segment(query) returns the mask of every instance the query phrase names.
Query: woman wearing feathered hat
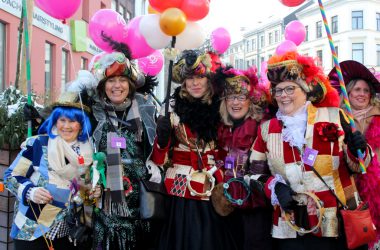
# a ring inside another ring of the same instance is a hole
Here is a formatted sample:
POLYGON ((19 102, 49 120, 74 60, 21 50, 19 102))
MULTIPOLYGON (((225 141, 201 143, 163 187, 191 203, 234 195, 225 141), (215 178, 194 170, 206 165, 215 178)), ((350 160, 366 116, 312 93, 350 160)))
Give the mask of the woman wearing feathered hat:
POLYGON ((151 164, 167 167, 164 183, 170 198, 170 207, 168 211, 169 215, 161 235, 158 249, 236 249, 229 230, 225 225, 222 219, 215 212, 209 200, 215 180, 218 182, 222 181, 221 171, 216 170, 217 150, 216 140, 217 136, 217 127, 220 121, 219 110, 219 97, 215 92, 210 80, 211 74, 211 61, 208 54, 195 50, 189 50, 183 52, 173 68, 173 80, 181 85, 175 89, 170 101, 171 109, 170 116, 160 116, 157 122, 157 135, 151 158, 151 164))
POLYGON ((94 124, 93 138, 98 151, 105 153, 107 165, 106 174, 106 186, 102 183, 103 188, 101 209, 96 209, 94 213, 94 248, 111 249, 150 249, 154 241, 154 225, 149 221, 140 219, 139 204, 139 180, 147 178, 148 173, 145 166, 145 162, 151 151, 155 133, 155 116, 156 108, 150 98, 138 92, 149 92, 156 84, 155 79, 144 75, 138 71, 131 59, 131 55, 128 46, 105 37, 105 40, 109 42, 115 52, 104 54, 95 62, 91 71, 95 77, 95 84, 89 78, 75 86, 71 86, 71 89, 85 90, 82 96, 87 93, 86 101, 92 109, 94 124))
POLYGON ((272 234, 278 249, 346 249, 345 240, 338 234, 338 209, 340 205, 337 201, 336 196, 346 206, 354 209, 357 205, 357 193, 354 181, 350 176, 350 172, 360 172, 357 156, 357 150, 361 150, 365 154, 364 161, 365 166, 369 165, 370 159, 366 141, 361 133, 354 133, 346 126, 348 122, 342 110, 338 109, 339 99, 336 90, 331 87, 321 68, 317 66, 312 58, 300 55, 296 52, 288 52, 282 56, 274 55, 268 61, 268 79, 271 83, 271 89, 272 97, 279 108, 276 117, 262 124, 259 128, 257 138, 252 148, 250 159, 256 161, 258 174, 268 168, 273 176, 265 182, 267 195, 274 207, 272 234))
MULTIPOLYGON (((380 154, 380 101, 379 97, 380 89, 380 83, 371 71, 361 63, 351 60, 340 62, 340 65, 347 91, 355 123, 357 129, 364 134, 368 143, 377 155, 372 161, 370 166, 368 167, 366 175, 358 175, 356 181, 359 193, 362 199, 369 204, 371 215, 376 227, 380 229, 380 210, 379 212, 380 202, 379 191, 380 185, 380 170, 379 166, 380 154)), ((340 90, 338 77, 335 68, 329 74, 329 78, 333 86, 340 90)), ((376 241, 369 244, 370 249, 380 249, 380 233, 379 231, 376 241)), ((341 108, 346 109, 343 101, 343 97, 341 94, 341 108)))
POLYGON ((16 159, 6 171, 4 175, 4 183, 8 190, 16 196, 14 219, 12 226, 11 236, 14 240, 15 249, 71 249, 78 249, 70 242, 69 231, 69 225, 66 221, 68 211, 74 202, 81 204, 84 199, 74 198, 79 195, 84 197, 84 182, 83 178, 89 170, 92 160, 93 150, 89 140, 91 133, 91 126, 89 118, 89 108, 80 104, 77 93, 66 92, 61 96, 60 100, 52 105, 53 110, 41 126, 37 135, 27 139, 16 159))
MULTIPOLYGON (((220 67, 216 72, 214 80, 220 84, 224 84, 224 90, 220 110, 222 122, 218 130, 218 145, 221 152, 219 153, 224 161, 224 182, 228 182, 231 178, 242 177, 251 172, 247 163, 249 151, 257 135, 257 130, 260 123, 267 116, 266 111, 268 103, 269 94, 269 90, 266 86, 259 84, 256 74, 256 68, 251 68, 245 71, 235 69, 230 66, 225 67, 220 67)), ((243 199, 249 194, 248 198, 241 204, 234 203, 230 201, 220 202, 227 198, 225 198, 223 187, 224 183, 218 185, 212 195, 212 201, 215 209, 220 215, 225 216, 235 208, 235 212, 228 217, 231 223, 236 240, 239 244, 239 249, 262 249, 268 250, 272 249, 272 240, 270 235, 272 212, 271 207, 267 205, 265 195, 260 202, 258 193, 251 194, 245 190, 241 183, 235 182, 229 183, 229 191, 233 200, 243 199)))

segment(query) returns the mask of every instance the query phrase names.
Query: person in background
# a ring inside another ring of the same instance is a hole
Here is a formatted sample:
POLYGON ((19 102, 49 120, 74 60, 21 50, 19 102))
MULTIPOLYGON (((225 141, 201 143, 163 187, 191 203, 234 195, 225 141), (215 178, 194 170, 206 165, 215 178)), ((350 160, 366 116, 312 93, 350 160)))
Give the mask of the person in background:
MULTIPOLYGON (((185 50, 173 67, 173 81, 180 84, 175 90, 170 99, 170 111, 168 115, 159 117, 157 123, 157 134, 149 163, 152 168, 165 167, 166 172, 164 183, 169 197, 168 216, 160 236, 158 249, 175 249, 179 250, 202 249, 237 249, 237 246, 227 225, 215 211, 209 199, 212 181, 223 182, 222 172, 214 168, 217 158, 217 130, 220 119, 219 111, 220 99, 216 87, 211 84, 211 60, 208 54, 195 50, 185 50)), ((162 178, 159 176, 152 176, 152 180, 162 178)))
POLYGON ((53 247, 58 250, 77 249, 69 240, 69 226, 65 220, 70 205, 74 202, 80 203, 84 200, 74 196, 84 197, 86 194, 79 190, 75 182, 84 187, 84 178, 92 162, 93 150, 89 140, 91 133, 91 125, 88 115, 90 111, 88 107, 80 105, 77 93, 67 92, 61 96, 60 100, 52 105, 53 111, 39 128, 38 135, 27 139, 23 148, 14 161, 4 174, 4 183, 8 190, 16 196, 14 219, 11 231, 11 236, 14 240, 15 249, 49 249, 53 247))
MULTIPOLYGON (((259 85, 255 67, 251 68, 246 71, 241 71, 228 66, 219 68, 216 72, 214 80, 219 83, 223 83, 224 87, 223 95, 220 107, 220 111, 222 122, 218 129, 218 145, 220 150, 219 154, 224 161, 224 181, 226 182, 232 178, 241 177, 251 172, 247 163, 250 149, 257 136, 257 130, 263 118, 265 119, 269 95, 269 89, 262 85, 259 85), (232 166, 227 164, 233 160, 232 166)), ((234 231, 235 241, 239 243, 239 249, 264 250, 268 250, 272 249, 272 239, 270 233, 272 219, 272 211, 271 206, 264 201, 258 202, 258 198, 256 193, 250 195, 248 199, 242 204, 234 204, 235 210, 228 218, 234 231)), ((247 193, 230 191, 233 199, 244 199, 247 193)), ((231 188, 242 189, 241 183, 234 186, 234 183, 230 183, 231 188)), ((213 198, 214 209, 218 207, 213 198)), ((266 175, 269 176, 269 170, 266 175)), ((218 193, 214 192, 213 196, 218 193)))
MULTIPOLYGON (((360 196, 369 206, 372 218, 376 227, 380 229, 380 199, 379 195, 380 191, 380 170, 379 166, 380 142, 380 100, 378 96, 380 92, 380 83, 377 78, 373 75, 371 71, 362 64, 356 61, 348 60, 340 63, 341 68, 349 99, 356 127, 356 129, 363 133, 368 143, 376 155, 374 155, 370 165, 367 170, 367 174, 363 175, 356 175, 356 181, 360 196)), ((339 80, 335 68, 328 74, 332 85, 340 91, 339 80)), ((368 245, 370 250, 380 249, 380 232, 378 229, 377 239, 368 245)), ((346 108, 343 102, 343 97, 341 94, 341 108, 345 110, 346 108)))
POLYGON ((364 165, 368 166, 371 159, 368 146, 363 135, 359 132, 352 133, 348 126, 348 121, 343 111, 339 107, 339 97, 336 91, 330 84, 322 69, 317 66, 313 58, 301 55, 296 52, 288 52, 281 56, 275 55, 268 59, 268 79, 271 83, 271 96, 278 106, 276 117, 263 123, 258 131, 256 140, 253 145, 250 157, 254 169, 259 173, 270 170, 272 176, 264 182, 267 195, 274 207, 272 234, 276 249, 297 249, 301 250, 324 249, 346 249, 345 239, 338 233, 338 209, 340 205, 337 201, 335 194, 343 204, 351 209, 356 208, 358 204, 356 185, 349 173, 353 172, 360 173, 360 169, 357 157, 357 151, 361 150, 364 154, 364 165), (321 201, 325 209, 323 217, 318 217, 318 211, 317 203, 310 202, 311 196, 299 193, 312 192, 321 201), (315 227, 313 231, 307 234, 301 233, 315 227), (315 228, 319 221, 321 221, 320 227, 315 228))

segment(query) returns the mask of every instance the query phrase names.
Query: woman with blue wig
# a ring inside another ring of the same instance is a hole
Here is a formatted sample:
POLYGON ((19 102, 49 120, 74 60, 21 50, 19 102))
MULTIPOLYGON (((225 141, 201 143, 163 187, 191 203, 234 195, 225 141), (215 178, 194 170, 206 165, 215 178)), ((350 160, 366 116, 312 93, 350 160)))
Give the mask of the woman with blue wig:
POLYGON ((52 105, 53 111, 40 127, 38 135, 27 139, 25 145, 14 161, 4 174, 4 182, 8 190, 16 196, 14 219, 11 231, 11 236, 14 240, 15 249, 75 249, 74 245, 70 243, 68 225, 65 219, 68 213, 71 201, 81 204, 83 178, 92 162, 93 149, 88 139, 91 132, 91 126, 89 118, 85 111, 90 111, 87 107, 74 102, 78 97, 78 93, 66 92, 58 101, 52 105))

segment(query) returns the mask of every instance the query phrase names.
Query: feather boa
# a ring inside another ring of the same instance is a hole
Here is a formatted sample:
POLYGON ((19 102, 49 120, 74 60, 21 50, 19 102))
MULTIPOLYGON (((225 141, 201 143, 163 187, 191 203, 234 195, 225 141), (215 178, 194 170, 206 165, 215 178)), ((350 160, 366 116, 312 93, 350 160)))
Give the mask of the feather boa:
POLYGON ((212 102, 210 105, 203 103, 199 100, 191 101, 185 98, 183 99, 180 97, 179 92, 181 87, 178 87, 175 91, 172 97, 175 100, 174 111, 180 118, 180 122, 189 126, 192 132, 196 132, 199 138, 204 140, 206 143, 217 139, 217 131, 218 125, 220 121, 219 108, 220 103, 219 99, 216 94, 212 98, 212 102))
MULTIPOLYGON (((367 174, 361 174, 357 176, 356 182, 359 193, 362 200, 368 203, 373 221, 376 227, 380 230, 380 195, 379 197, 380 189, 380 168, 378 160, 376 154, 372 160, 371 164, 367 169, 367 174)), ((375 116, 372 120, 365 134, 366 139, 371 146, 373 150, 378 149, 380 146, 379 135, 380 137, 380 116, 375 116)))

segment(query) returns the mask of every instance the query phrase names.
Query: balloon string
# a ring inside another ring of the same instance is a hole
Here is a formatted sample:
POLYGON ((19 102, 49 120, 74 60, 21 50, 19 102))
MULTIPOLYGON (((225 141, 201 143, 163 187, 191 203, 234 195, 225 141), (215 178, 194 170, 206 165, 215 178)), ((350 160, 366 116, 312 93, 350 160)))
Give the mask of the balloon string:
MULTIPOLYGON (((329 43, 332 54, 335 67, 338 76, 339 82, 340 87, 342 92, 343 98, 344 103, 347 111, 347 115, 349 120, 352 132, 355 132, 356 130, 355 122, 354 121, 353 116, 346 89, 342 73, 341 68, 339 64, 338 58, 330 30, 327 20, 324 7, 322 3, 322 0, 318 0, 320 10, 323 20, 329 43)), ((364 175, 366 172, 366 168, 364 164, 363 157, 363 153, 358 148, 358 151, 359 165, 362 172, 364 175)))
MULTIPOLYGON (((169 110, 170 97, 171 91, 172 73, 173 64, 173 60, 170 60, 169 64, 168 75, 168 80, 166 96, 165 101, 166 101, 165 106, 165 116, 168 116, 169 110)), ((174 49, 176 41, 176 36, 173 36, 172 39, 171 44, 171 48, 174 49)))

